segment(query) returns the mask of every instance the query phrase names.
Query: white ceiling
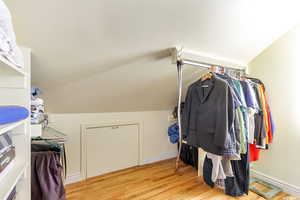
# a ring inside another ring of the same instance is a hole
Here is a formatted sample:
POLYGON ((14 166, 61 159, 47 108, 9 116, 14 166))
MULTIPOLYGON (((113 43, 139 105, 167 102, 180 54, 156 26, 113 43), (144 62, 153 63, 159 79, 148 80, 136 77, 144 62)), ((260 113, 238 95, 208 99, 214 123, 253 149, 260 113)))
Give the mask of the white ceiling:
MULTIPOLYGON (((170 109, 176 101, 176 67, 170 64, 167 48, 179 44, 199 52, 229 59, 242 63, 247 63, 297 23, 299 19, 299 2, 295 1, 279 0, 280 1, 266 0, 150 0, 50 0, 46 1, 28 0, 24 1, 16 0, 6 0, 12 13, 19 43, 32 49, 32 83, 43 89, 48 111, 60 113, 67 112, 109 112, 170 109)), ((185 74, 189 77, 193 77, 189 68, 185 74)))

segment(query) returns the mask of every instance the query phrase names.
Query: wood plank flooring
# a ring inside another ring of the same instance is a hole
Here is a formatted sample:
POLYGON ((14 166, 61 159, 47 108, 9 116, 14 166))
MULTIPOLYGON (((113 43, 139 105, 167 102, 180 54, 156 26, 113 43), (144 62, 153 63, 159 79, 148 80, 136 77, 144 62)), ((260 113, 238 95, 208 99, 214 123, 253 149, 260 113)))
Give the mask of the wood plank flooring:
MULTIPOLYGON (((236 200, 265 200, 256 194, 251 192, 248 196, 244 196, 236 198, 224 195, 223 191, 219 189, 212 189, 206 185, 201 177, 197 177, 197 171, 191 167, 187 166, 182 167, 179 171, 175 173, 174 168, 175 159, 172 159, 148 165, 136 167, 88 179, 89 180, 71 184, 66 186, 67 200, 236 200)), ((281 193, 271 200, 300 200, 285 193, 281 193)))

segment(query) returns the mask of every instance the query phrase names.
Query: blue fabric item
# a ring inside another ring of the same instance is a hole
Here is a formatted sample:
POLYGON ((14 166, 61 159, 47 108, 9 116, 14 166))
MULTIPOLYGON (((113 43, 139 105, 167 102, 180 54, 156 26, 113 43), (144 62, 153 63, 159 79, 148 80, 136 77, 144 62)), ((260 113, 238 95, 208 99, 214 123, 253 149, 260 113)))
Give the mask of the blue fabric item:
POLYGON ((246 104, 248 108, 249 107, 255 109, 254 97, 252 95, 250 89, 250 85, 245 81, 240 81, 242 88, 244 92, 246 104))
POLYGON ((31 92, 32 96, 36 97, 42 94, 42 91, 38 88, 34 86, 31 87, 31 92))
POLYGON ((179 128, 177 123, 176 123, 172 125, 168 128, 168 135, 171 143, 177 143, 179 140, 179 128))
POLYGON ((272 115, 271 111, 270 114, 270 118, 271 128, 272 132, 271 130, 273 136, 274 136, 276 128, 275 125, 272 115))
POLYGON ((174 144, 178 142, 179 140, 179 136, 177 135, 173 135, 169 137, 170 142, 174 144))
POLYGON ((29 112, 26 108, 19 106, 0 106, 0 125, 16 122, 27 118, 29 116, 29 112))

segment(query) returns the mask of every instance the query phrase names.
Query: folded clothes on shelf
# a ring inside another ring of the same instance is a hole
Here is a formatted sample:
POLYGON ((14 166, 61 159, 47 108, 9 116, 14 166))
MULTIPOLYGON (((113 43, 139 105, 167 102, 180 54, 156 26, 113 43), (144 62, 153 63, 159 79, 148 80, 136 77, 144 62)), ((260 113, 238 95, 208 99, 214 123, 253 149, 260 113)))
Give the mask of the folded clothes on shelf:
POLYGON ((39 98, 39 97, 42 93, 42 91, 38 88, 34 86, 32 86, 31 91, 31 124, 39 124, 43 123, 46 119, 47 118, 45 114, 44 103, 43 99, 39 98))
POLYGON ((11 133, 10 132, 6 132, 6 133, 0 135, 0 173, 8 166, 15 157, 15 147, 13 146, 13 142, 11 137, 11 133))
POLYGON ((12 141, 11 134, 10 132, 6 132, 6 133, 0 135, 0 154, 4 151, 11 146, 12 146, 13 142, 12 141))
POLYGON ((44 101, 40 98, 34 98, 33 100, 32 98, 31 105, 31 124, 38 124, 42 123, 45 119, 44 106, 44 101))
POLYGON ((25 107, 19 106, 0 106, 0 125, 17 122, 18 121, 25 119, 29 116, 29 112, 25 107))
POLYGON ((10 146, 10 147, 0 154, 0 173, 14 160, 15 156, 15 148, 14 146, 10 146))
POLYGON ((21 51, 18 46, 17 46, 15 33, 13 27, 11 18, 11 14, 9 10, 3 1, 4 0, 0 0, 0 30, 1 28, 0 35, 0 54, 12 63, 19 67, 23 67, 24 65, 24 59, 21 51))

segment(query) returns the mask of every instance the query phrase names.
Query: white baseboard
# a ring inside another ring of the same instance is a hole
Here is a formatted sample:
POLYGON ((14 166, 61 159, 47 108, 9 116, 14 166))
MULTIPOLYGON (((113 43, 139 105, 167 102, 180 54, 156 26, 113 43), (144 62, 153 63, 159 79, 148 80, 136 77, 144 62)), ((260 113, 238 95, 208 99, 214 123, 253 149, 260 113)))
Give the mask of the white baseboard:
POLYGON ((274 185, 280 188, 285 192, 292 195, 300 198, 300 187, 295 186, 285 182, 272 177, 256 170, 252 169, 251 170, 251 175, 261 180, 265 181, 274 185))
POLYGON ((65 184, 69 184, 81 181, 82 179, 80 172, 78 172, 73 174, 67 175, 67 177, 65 183, 65 184))
POLYGON ((170 153, 162 154, 156 157, 154 157, 147 159, 143 160, 140 164, 141 165, 149 164, 152 163, 168 159, 173 158, 177 156, 177 152, 172 152, 170 153))

